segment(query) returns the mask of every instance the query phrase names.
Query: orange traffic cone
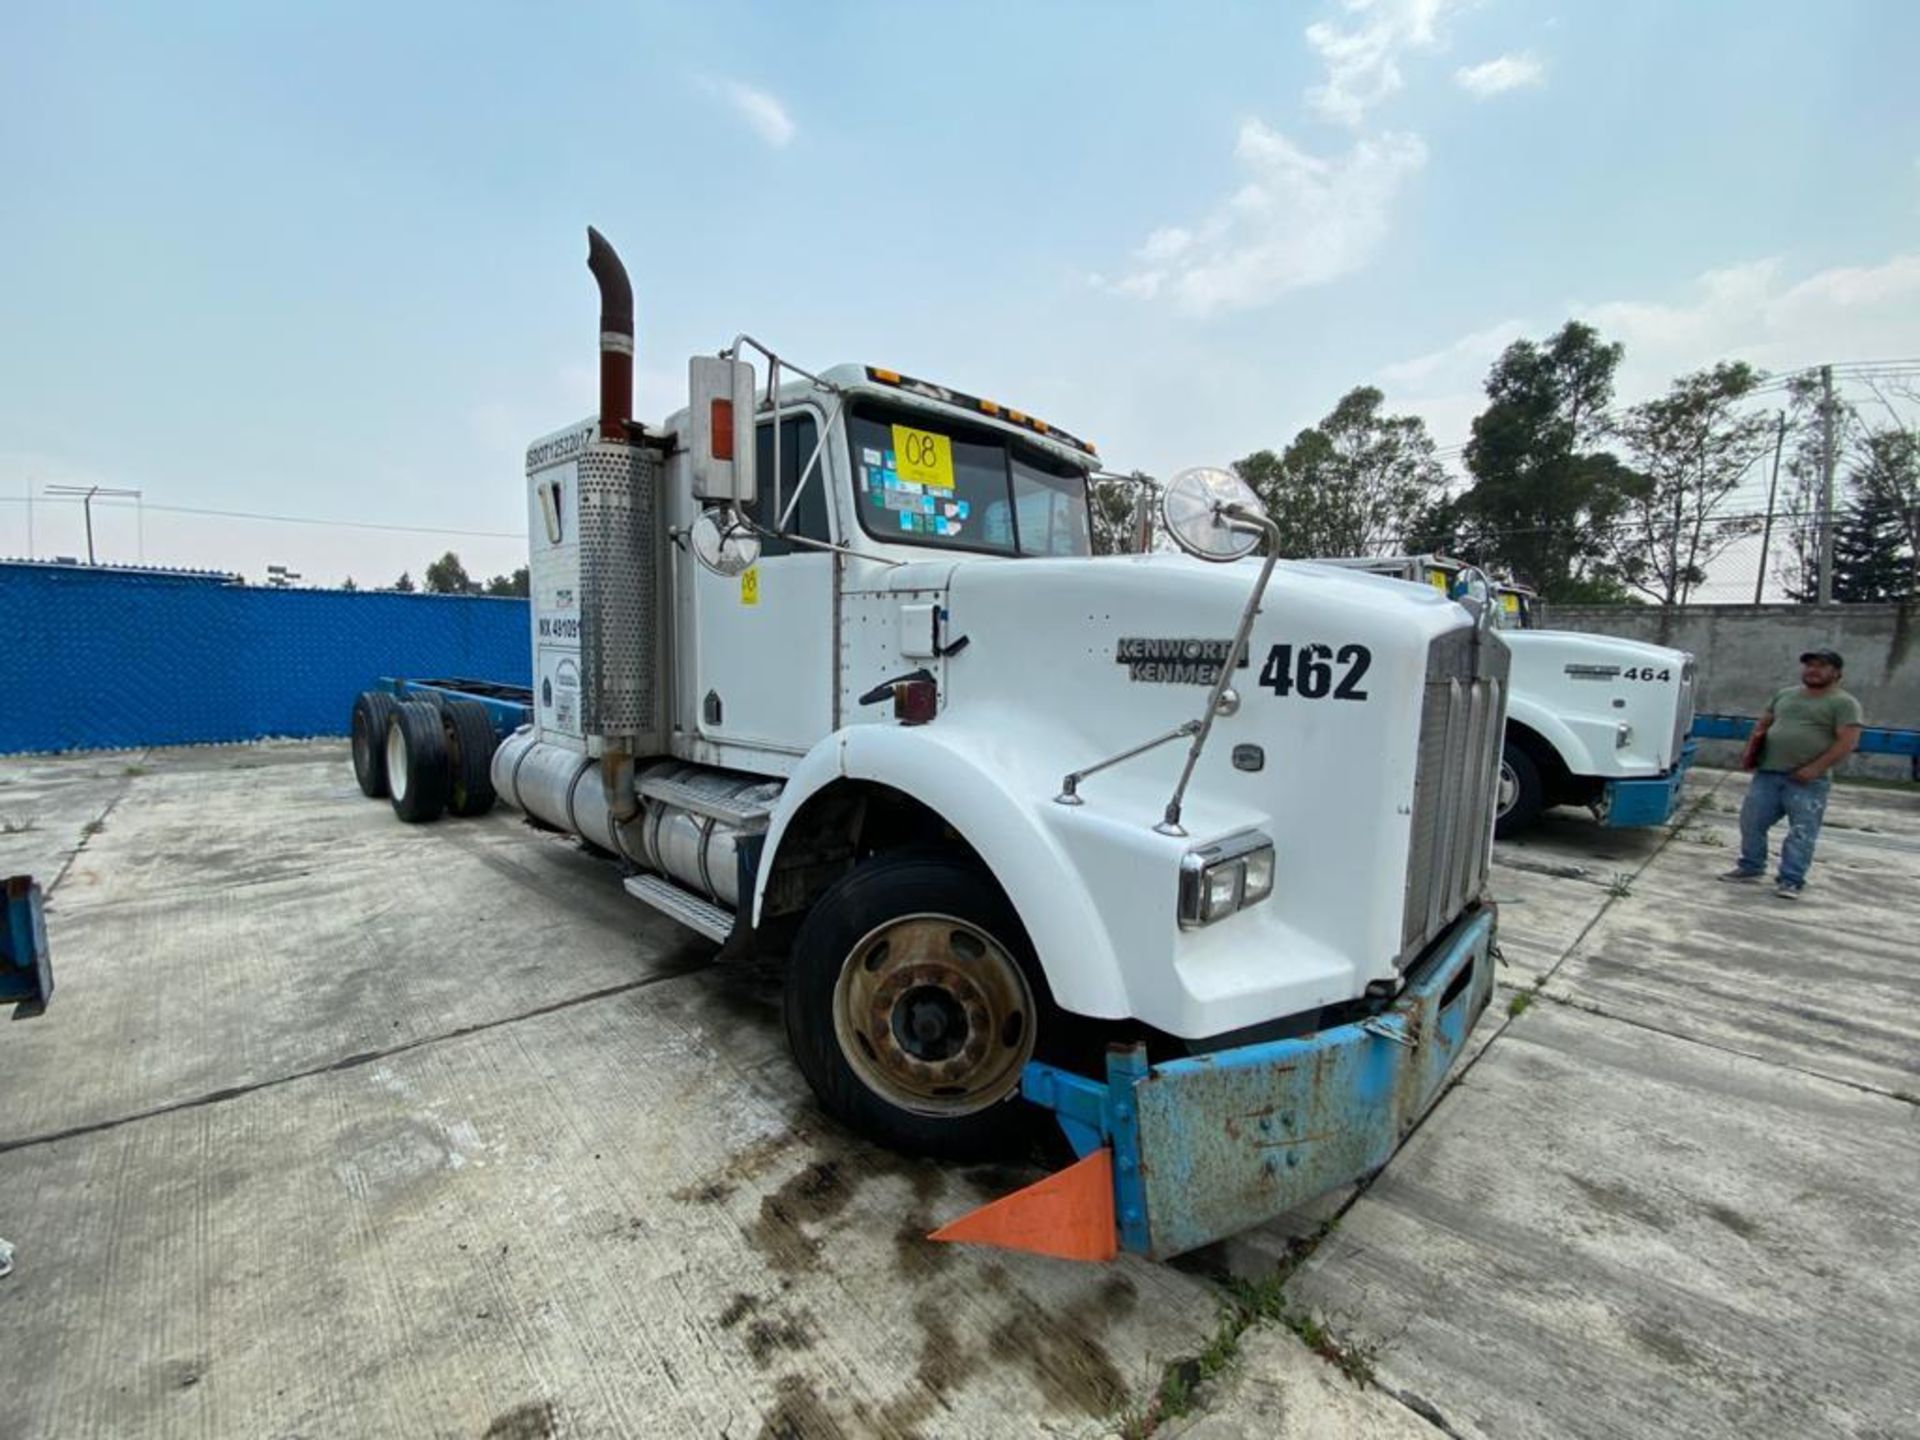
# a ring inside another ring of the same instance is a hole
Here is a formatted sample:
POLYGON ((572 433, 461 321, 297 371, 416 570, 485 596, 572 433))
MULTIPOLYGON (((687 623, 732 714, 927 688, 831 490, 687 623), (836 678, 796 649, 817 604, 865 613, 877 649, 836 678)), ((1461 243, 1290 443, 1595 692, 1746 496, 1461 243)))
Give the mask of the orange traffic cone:
POLYGON ((1076 1260, 1108 1261, 1116 1257, 1117 1245, 1110 1148, 1102 1147, 1065 1169, 958 1218, 930 1235, 930 1240, 984 1244, 1076 1260))

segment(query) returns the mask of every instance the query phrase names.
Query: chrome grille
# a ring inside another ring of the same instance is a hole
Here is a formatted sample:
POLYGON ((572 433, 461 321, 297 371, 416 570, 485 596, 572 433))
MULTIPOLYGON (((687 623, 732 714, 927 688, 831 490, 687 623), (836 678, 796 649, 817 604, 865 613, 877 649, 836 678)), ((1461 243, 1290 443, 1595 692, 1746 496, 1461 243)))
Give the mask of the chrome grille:
POLYGON ((1668 765, 1678 764, 1691 728, 1695 702, 1695 661, 1689 655, 1683 666, 1677 703, 1674 732, 1668 754, 1668 765))
POLYGON ((1497 635, 1463 628, 1437 638, 1430 647, 1426 671, 1415 782, 1400 965, 1410 964, 1485 887, 1490 861, 1495 797, 1503 738, 1509 654, 1497 635))

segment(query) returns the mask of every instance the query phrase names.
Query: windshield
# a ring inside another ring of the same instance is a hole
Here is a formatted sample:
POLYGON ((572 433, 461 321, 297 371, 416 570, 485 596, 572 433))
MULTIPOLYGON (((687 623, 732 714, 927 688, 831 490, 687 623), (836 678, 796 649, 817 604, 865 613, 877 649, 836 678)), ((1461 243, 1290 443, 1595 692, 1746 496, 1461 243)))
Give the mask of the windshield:
POLYGON ((1084 556, 1092 552, 1085 473, 1077 467, 991 428, 877 402, 856 402, 847 421, 861 525, 874 539, 1007 555, 1084 556))

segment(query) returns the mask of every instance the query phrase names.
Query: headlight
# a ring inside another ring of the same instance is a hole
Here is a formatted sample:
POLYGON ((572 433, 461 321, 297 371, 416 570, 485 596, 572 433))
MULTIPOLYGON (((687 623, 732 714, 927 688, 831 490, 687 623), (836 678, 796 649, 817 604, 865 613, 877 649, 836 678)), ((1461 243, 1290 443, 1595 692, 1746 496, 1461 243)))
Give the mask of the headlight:
POLYGON ((1273 848, 1269 845, 1249 854, 1245 861, 1246 870, 1242 904, 1249 905, 1265 899, 1271 894, 1273 886, 1275 861, 1273 848))
POLYGON ((1257 832, 1248 832, 1188 853, 1181 861, 1179 920, 1184 929, 1210 924, 1271 895, 1274 881, 1274 851, 1271 839, 1257 832))

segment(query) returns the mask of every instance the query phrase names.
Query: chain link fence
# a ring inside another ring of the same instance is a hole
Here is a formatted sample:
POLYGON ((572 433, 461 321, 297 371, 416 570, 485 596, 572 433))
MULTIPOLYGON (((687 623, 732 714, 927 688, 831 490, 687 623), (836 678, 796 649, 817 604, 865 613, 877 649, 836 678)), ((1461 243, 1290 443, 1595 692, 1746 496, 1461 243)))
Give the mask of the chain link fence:
POLYGON ((523 687, 530 684, 530 619, 526 599, 265 588, 240 585, 221 575, 0 562, 0 614, 9 618, 0 653, 0 753, 121 748, 344 734, 354 696, 381 676, 479 678, 523 687))

